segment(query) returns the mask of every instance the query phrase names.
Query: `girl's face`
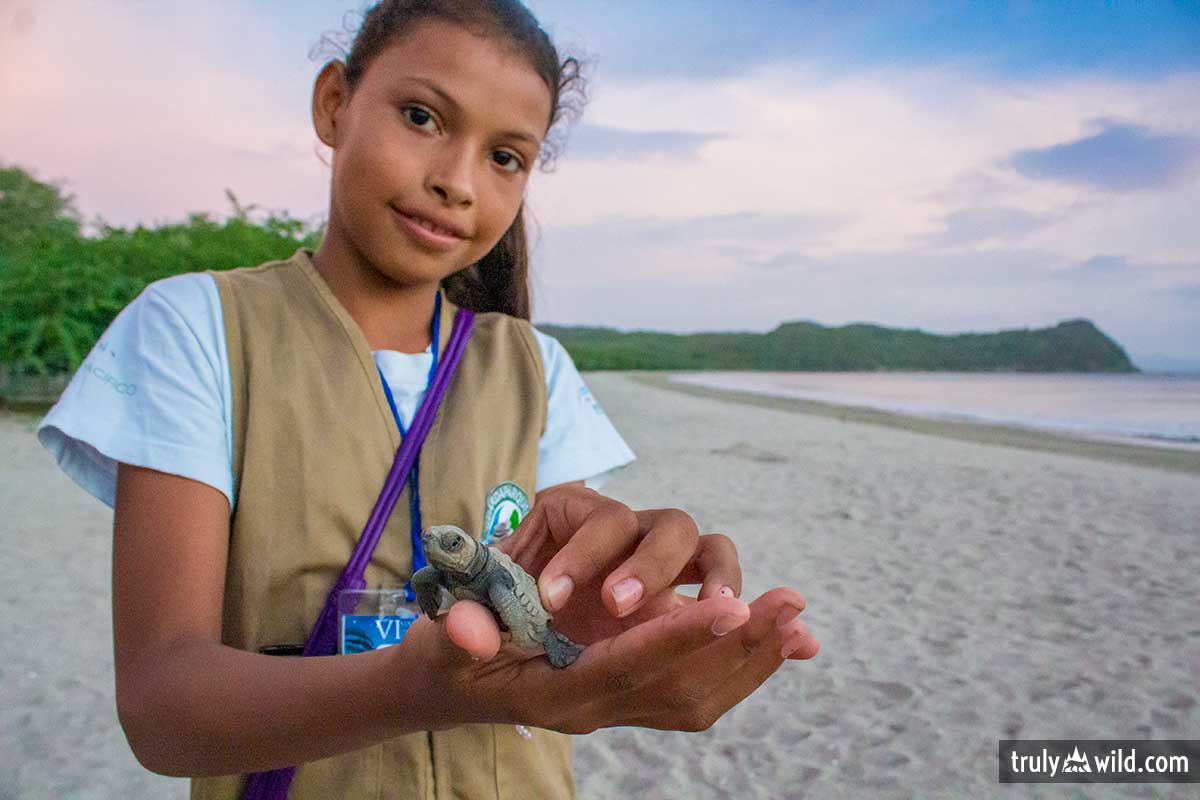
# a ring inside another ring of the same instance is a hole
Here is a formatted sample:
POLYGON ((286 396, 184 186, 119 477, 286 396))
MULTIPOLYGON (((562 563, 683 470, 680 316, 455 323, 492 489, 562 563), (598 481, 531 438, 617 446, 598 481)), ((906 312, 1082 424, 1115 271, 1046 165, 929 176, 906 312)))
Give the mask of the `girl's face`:
POLYGON ((374 57, 351 96, 345 84, 343 64, 329 64, 318 78, 313 101, 314 123, 321 139, 334 149, 330 216, 327 236, 350 250, 354 258, 396 282, 407 285, 432 283, 479 260, 495 245, 514 220, 546 131, 552 103, 549 88, 523 58, 497 43, 440 20, 426 20, 374 57), (424 230, 431 222, 438 230, 424 230))

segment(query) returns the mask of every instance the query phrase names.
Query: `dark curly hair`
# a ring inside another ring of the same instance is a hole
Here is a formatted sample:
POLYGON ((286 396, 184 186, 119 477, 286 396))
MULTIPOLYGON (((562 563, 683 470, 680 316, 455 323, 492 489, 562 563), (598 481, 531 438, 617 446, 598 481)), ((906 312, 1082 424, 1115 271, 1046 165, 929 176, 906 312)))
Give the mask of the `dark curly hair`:
MULTIPOLYGON (((345 58, 345 77, 352 93, 374 58, 423 19, 438 19, 458 25, 474 34, 502 41, 528 61, 550 90, 552 102, 547 137, 538 156, 542 171, 551 171, 563 144, 564 132, 556 125, 565 118, 568 124, 578 119, 586 99, 582 62, 573 56, 560 59, 559 52, 531 12, 519 0, 384 0, 368 8, 345 58)), ((529 269, 524 208, 523 203, 513 222, 494 248, 477 262, 443 279, 442 284, 451 302, 478 312, 498 311, 527 320, 530 316, 529 269)))

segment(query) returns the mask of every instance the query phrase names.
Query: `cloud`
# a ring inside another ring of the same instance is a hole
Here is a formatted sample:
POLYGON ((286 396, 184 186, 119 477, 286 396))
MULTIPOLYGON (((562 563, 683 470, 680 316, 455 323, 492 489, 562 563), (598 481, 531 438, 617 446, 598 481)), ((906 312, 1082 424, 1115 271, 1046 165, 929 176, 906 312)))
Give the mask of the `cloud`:
POLYGON ((32 3, 19 2, 0 9, 0 43, 7 34, 16 37, 28 36, 33 30, 36 23, 36 17, 32 3))
MULTIPOLYGON (((312 149, 316 139, 308 119, 308 98, 314 67, 306 60, 307 36, 287 41, 277 31, 252 33, 246 19, 176 1, 145 9, 138 4, 101 5, 67 0, 37 5, 36 26, 0 45, 0 82, 4 87, 4 122, 0 126, 0 149, 6 160, 42 174, 65 175, 85 219, 99 215, 116 225, 182 220, 189 211, 227 212, 224 188, 230 187, 244 200, 306 218, 326 205, 328 176, 312 149), (279 57, 280 51, 294 50, 291 62, 279 57)), ((247 8, 249 17, 263 12, 247 8)))
POLYGON ((1177 181, 1148 192, 1101 192, 1067 181, 1029 179, 1008 165, 1014 153, 1044 149, 1079 139, 1079 131, 1096 119, 1123 119, 1159 136, 1200 137, 1200 106, 1191 101, 1200 91, 1200 73, 1184 73, 1151 81, 1115 80, 1090 76, 1014 82, 978 79, 949 69, 848 74, 830 79, 816 71, 788 63, 734 78, 704 80, 657 79, 606 83, 586 112, 595 124, 616 127, 635 118, 642 129, 718 134, 690 159, 573 161, 569 151, 555 176, 536 176, 529 189, 532 202, 547 226, 588 224, 605 216, 697 218, 744 212, 762 215, 794 214, 836 220, 836 224, 810 231, 798 242, 757 242, 764 258, 789 249, 821 257, 858 252, 898 253, 925 246, 965 250, 1028 247, 1080 262, 1100 252, 1132 253, 1149 260, 1179 260, 1200 249, 1200 228, 1189 221, 1200 204, 1200 181, 1177 181))
POLYGON ((1008 240, 1016 239, 1029 232, 1052 223, 1055 216, 1048 214, 1040 214, 1017 208, 1015 207, 981 207, 964 209, 950 213, 943 219, 944 231, 930 238, 931 246, 949 246, 971 244, 998 238, 1008 240))
POLYGON ((687 280, 702 283, 720 282, 748 267, 772 269, 787 266, 798 267, 812 262, 803 243, 836 228, 838 219, 822 215, 745 213, 666 219, 655 217, 608 217, 585 224, 560 226, 542 229, 542 238, 534 249, 535 264, 543 264, 560 279, 565 275, 559 264, 560 254, 569 253, 568 281, 589 281, 591 275, 604 275, 606 279, 623 284, 636 284, 669 275, 686 276, 687 280))
POLYGON ((710 142, 722 139, 725 135, 682 131, 636 131, 600 125, 585 125, 571 131, 566 148, 566 157, 583 160, 630 159, 644 159, 654 157, 681 158, 685 159, 695 157, 701 148, 710 142))
POLYGON ((610 217, 580 225, 556 226, 556 233, 579 239, 608 239, 620 242, 634 242, 642 244, 685 244, 696 245, 706 241, 732 240, 747 248, 749 239, 778 240, 828 230, 838 224, 835 217, 823 215, 793 214, 769 214, 742 212, 731 214, 706 215, 676 219, 665 219, 658 217, 610 217))
POLYGON ((790 268, 795 269, 819 264, 819 262, 803 252, 791 250, 786 250, 766 257, 750 256, 744 258, 743 262, 746 266, 758 269, 778 270, 790 268))
POLYGON ((821 232, 826 232, 837 226, 838 218, 833 215, 820 214, 739 212, 730 214, 705 215, 669 221, 644 221, 640 223, 646 236, 683 242, 694 242, 706 239, 711 240, 730 239, 742 242, 755 239, 776 241, 821 232))
POLYGON ((1078 265, 1079 270, 1086 272, 1111 272, 1124 271, 1129 269, 1130 265, 1126 257, 1107 255, 1097 255, 1086 260, 1078 265))
POLYGON ((581 39, 601 56, 604 73, 635 76, 724 77, 798 56, 828 64, 832 75, 867 66, 897 69, 952 63, 995 74, 1030 76, 1063 71, 1105 71, 1113 75, 1152 75, 1200 64, 1200 51, 1194 46, 1200 31, 1200 19, 1191 3, 1104 4, 1103 8, 1067 3, 866 3, 732 2, 728 0, 661 0, 657 2, 598 0, 530 0, 530 4, 558 43, 572 53, 574 41, 581 39))
POLYGON ((1200 282, 1195 282, 1172 287, 1167 291, 1172 298, 1176 300, 1191 304, 1200 304, 1200 282))
POLYGON ((1062 181, 1089 186, 1112 192, 1126 192, 1159 188, 1171 184, 1187 173, 1200 155, 1200 140, 1191 136, 1156 133, 1141 125, 1100 120, 1102 130, 1094 135, 1045 148, 1020 150, 1012 156, 1011 164, 1020 174, 1033 179, 1062 181))

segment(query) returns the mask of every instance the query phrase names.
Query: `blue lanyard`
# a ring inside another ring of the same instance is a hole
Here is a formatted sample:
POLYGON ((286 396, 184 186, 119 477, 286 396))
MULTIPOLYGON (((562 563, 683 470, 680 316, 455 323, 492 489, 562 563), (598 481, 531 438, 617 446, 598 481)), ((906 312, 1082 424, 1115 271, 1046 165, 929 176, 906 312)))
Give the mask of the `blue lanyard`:
MULTIPOLYGON (((409 478, 411 503, 410 516, 413 560, 412 575, 428 564, 421 543, 422 522, 420 513, 418 464, 415 460, 409 478)), ((432 362, 427 378, 425 393, 427 395, 437 368, 439 347, 440 313, 440 292, 436 298, 432 327, 432 362)), ((381 369, 377 366, 386 398, 398 429, 402 438, 408 434, 401 420, 395 400, 387 381, 381 369)), ((416 598, 410 582, 405 585, 406 600, 412 603, 416 598)), ((420 402, 425 403, 425 395, 420 402)))

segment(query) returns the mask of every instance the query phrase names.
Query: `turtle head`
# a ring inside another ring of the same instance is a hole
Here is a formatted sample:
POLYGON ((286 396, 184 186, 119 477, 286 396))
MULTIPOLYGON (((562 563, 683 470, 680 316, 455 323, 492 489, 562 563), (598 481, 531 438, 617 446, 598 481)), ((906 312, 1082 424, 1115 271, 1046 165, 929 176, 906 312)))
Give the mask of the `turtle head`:
POLYGON ((460 528, 452 525, 431 526, 423 532, 421 538, 426 556, 430 563, 442 569, 467 574, 475 556, 478 544, 460 528))

